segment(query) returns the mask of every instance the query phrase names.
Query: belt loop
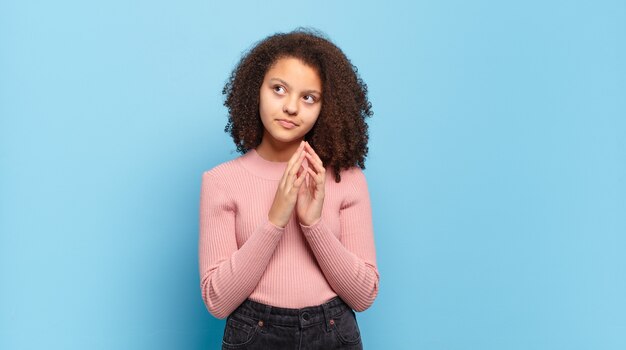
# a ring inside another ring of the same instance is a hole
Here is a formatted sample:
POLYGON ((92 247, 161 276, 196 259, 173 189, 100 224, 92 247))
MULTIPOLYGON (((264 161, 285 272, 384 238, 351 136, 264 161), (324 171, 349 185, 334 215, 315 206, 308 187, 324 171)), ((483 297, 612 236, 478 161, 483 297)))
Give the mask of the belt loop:
POLYGON ((324 315, 325 324, 326 328, 326 332, 330 332, 331 328, 330 327, 331 314, 330 309, 329 302, 325 302, 327 303, 322 304, 322 307, 324 315))

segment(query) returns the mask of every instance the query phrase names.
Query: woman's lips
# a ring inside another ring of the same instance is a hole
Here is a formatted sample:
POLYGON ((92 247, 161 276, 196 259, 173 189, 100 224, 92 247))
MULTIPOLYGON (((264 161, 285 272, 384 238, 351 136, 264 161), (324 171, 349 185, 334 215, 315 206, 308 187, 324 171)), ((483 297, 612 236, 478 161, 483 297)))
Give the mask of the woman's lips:
POLYGON ((296 127, 296 125, 290 122, 288 122, 284 120, 278 120, 279 124, 280 124, 284 127, 288 129, 291 129, 296 127))

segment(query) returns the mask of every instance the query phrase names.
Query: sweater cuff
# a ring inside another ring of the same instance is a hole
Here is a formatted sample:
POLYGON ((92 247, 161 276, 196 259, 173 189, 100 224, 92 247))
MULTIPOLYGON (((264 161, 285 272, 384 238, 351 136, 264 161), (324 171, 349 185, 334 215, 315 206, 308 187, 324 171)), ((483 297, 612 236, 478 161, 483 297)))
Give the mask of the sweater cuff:
POLYGON ((264 231, 266 232, 270 232, 275 235, 281 234, 285 232, 286 228, 287 227, 281 227, 277 226, 274 224, 268 219, 267 219, 265 224, 264 231))
POLYGON ((304 234, 308 236, 313 235, 324 230, 323 229, 322 217, 321 217, 312 224, 307 226, 301 223, 299 223, 300 226, 304 234))

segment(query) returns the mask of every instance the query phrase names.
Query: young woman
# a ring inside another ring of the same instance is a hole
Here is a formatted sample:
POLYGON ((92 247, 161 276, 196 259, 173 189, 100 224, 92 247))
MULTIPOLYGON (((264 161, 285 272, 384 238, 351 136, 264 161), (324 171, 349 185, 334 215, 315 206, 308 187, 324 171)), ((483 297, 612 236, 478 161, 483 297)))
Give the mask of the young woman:
POLYGON ((363 172, 368 138, 366 118, 372 115, 366 86, 349 60, 340 49, 317 31, 300 29, 292 32, 272 35, 259 42, 242 57, 223 89, 230 118, 224 131, 229 131, 241 156, 203 172, 200 199, 199 265, 202 297, 209 312, 217 318, 227 318, 222 344, 223 349, 362 349, 361 336, 354 311, 363 311, 370 307, 378 294, 379 276, 377 268, 370 200, 366 179, 363 172))

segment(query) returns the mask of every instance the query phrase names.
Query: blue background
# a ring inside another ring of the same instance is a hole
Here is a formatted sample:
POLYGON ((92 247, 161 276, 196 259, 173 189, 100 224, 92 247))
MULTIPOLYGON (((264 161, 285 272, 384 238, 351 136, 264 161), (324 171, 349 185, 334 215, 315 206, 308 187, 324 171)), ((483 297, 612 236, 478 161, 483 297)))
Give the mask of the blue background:
POLYGON ((201 301, 197 263, 198 208, 201 172, 237 156, 232 140, 223 131, 227 119, 220 90, 243 51, 268 34, 311 25, 327 33, 352 60, 368 85, 375 114, 370 120, 370 149, 366 170, 372 202, 381 285, 373 307, 358 315, 366 349, 626 349, 626 4, 622 1, 444 1, 400 2, 320 1, 314 2, 110 1, 0 1, 0 349, 219 349, 224 323, 210 315, 201 301))

